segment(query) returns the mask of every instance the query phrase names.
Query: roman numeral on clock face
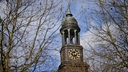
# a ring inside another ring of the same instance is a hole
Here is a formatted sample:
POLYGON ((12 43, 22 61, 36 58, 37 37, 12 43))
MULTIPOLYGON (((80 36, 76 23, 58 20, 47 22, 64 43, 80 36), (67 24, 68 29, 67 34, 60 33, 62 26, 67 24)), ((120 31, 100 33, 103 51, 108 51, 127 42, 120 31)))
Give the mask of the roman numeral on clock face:
POLYGON ((77 49, 70 49, 68 52, 68 54, 69 58, 75 60, 79 59, 80 55, 80 51, 77 49))

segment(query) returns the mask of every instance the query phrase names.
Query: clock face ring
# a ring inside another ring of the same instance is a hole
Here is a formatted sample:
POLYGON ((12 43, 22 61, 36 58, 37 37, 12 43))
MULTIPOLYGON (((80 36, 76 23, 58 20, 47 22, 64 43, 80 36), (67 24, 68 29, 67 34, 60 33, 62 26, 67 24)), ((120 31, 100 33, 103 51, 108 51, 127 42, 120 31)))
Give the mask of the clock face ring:
POLYGON ((80 58, 80 51, 77 49, 70 49, 68 52, 68 54, 69 58, 75 60, 80 58))

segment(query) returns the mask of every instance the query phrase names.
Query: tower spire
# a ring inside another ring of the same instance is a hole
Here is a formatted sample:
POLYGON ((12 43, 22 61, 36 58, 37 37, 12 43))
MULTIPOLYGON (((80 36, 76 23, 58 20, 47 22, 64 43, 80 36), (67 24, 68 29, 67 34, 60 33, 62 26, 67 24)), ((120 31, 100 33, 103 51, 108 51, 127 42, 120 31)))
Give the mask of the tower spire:
POLYGON ((70 8, 70 0, 68 3, 67 13, 66 11, 66 16, 72 16, 70 8))

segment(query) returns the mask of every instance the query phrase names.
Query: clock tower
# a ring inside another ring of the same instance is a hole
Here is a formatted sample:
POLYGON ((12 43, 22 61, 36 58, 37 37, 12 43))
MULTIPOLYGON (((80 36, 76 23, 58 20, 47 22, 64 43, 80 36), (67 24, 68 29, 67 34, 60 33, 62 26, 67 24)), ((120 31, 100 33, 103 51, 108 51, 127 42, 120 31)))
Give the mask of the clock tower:
POLYGON ((73 16, 71 13, 70 9, 70 5, 69 8, 67 10, 66 16, 64 21, 62 22, 62 26, 60 30, 60 32, 62 36, 62 47, 60 52, 61 56, 61 64, 60 64, 58 72, 88 72, 88 69, 89 65, 85 62, 83 62, 83 48, 80 44, 80 29, 78 25, 77 21, 73 16))

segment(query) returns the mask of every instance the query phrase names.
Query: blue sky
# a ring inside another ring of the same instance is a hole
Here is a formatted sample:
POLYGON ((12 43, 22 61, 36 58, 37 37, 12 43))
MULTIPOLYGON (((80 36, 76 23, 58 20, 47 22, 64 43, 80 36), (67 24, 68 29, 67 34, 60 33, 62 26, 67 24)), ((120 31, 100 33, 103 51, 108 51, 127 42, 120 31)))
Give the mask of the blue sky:
MULTIPOLYGON (((97 5, 95 1, 97 0, 72 0, 71 5, 71 11, 73 15, 77 20, 78 21, 78 25, 79 25, 81 29, 80 36, 81 34, 81 40, 80 38, 81 42, 81 45, 85 48, 83 49, 87 49, 87 50, 91 48, 89 47, 88 43, 91 44, 92 47, 96 47, 96 46, 98 43, 95 42, 97 38, 95 35, 90 32, 89 31, 89 30, 93 32, 98 33, 92 28, 90 28, 88 24, 97 25, 97 26, 102 24, 101 19, 101 15, 97 12, 99 11, 99 7, 97 5)), ((114 37, 118 36, 118 34, 117 36, 118 32, 114 26, 113 27, 112 23, 110 23, 111 27, 110 25, 110 29, 112 33, 114 36, 114 37)), ((87 56, 87 53, 84 53, 84 58, 85 60, 83 61, 87 61, 86 58, 87 58, 86 54, 87 56)), ((65 6, 63 10, 65 12, 67 8, 67 6, 65 6)), ((61 57, 56 57, 60 62, 60 59, 59 58, 61 57)), ((61 62, 57 63, 57 67, 58 67, 60 63, 61 62)), ((65 3, 64 1, 64 5, 67 5, 66 1, 65 3)), ((104 29, 106 30, 106 28, 104 25, 103 28, 104 29)), ((99 44, 102 44, 101 41, 99 44)), ((59 56, 59 52, 57 53, 58 55, 59 56)), ((60 46, 59 50, 61 48, 60 46)), ((85 52, 87 52, 86 50, 85 52)))
MULTIPOLYGON (((83 42, 82 39, 84 38, 85 40, 84 35, 86 35, 87 32, 88 34, 87 30, 88 32, 87 27, 88 29, 87 24, 88 26, 87 22, 83 21, 86 20, 89 22, 94 19, 90 19, 96 14, 93 14, 93 12, 96 8, 97 10, 95 2, 93 1, 95 0, 85 0, 87 1, 81 0, 72 0, 70 7, 71 11, 71 12, 75 18, 76 19, 77 19, 79 27, 81 28, 81 33, 80 31, 81 38, 81 42, 83 42)), ((46 70, 50 70, 55 69, 55 70, 59 68, 58 67, 60 64, 60 55, 59 51, 54 51, 49 51, 50 55, 52 55, 54 59, 55 60, 50 59, 45 63, 48 63, 48 65, 44 65, 44 68, 42 69, 46 70)), ((65 12, 66 12, 68 4, 66 0, 64 0, 62 4, 64 6, 63 11, 64 16, 65 16, 65 12)), ((58 35, 58 39, 57 40, 59 41, 59 45, 57 42, 57 46, 53 48, 57 48, 59 50, 61 49, 61 35, 58 35)), ((85 48, 85 44, 82 43, 82 44, 85 48)), ((56 32, 61 32, 59 30, 56 32)), ((91 21, 94 22, 96 21, 91 21)))
MULTIPOLYGON (((77 19, 79 27, 81 28, 81 33, 80 31, 81 38, 81 42, 85 42, 83 40, 83 38, 86 39, 85 37, 87 36, 84 36, 89 34, 89 33, 87 29, 88 27, 88 23, 97 24, 99 18, 97 18, 97 14, 93 13, 96 11, 94 10, 98 10, 98 8, 96 4, 95 5, 95 0, 72 0, 71 5, 70 4, 71 11, 74 17, 77 19), (93 17, 96 18, 98 19, 96 20, 94 20, 93 17)), ((43 71, 44 70, 48 70, 57 69, 60 63, 60 56, 59 51, 54 51, 55 52, 49 51, 52 56, 53 60, 51 59, 46 62, 47 63, 49 64, 47 65, 48 64, 44 65, 43 71)), ((68 5, 67 0, 63 0, 63 3, 62 3, 64 7, 63 10, 64 14, 66 12, 67 6, 68 5)), ((53 47, 56 48, 59 50, 60 50, 61 46, 61 42, 60 41, 57 47, 53 47)), ((60 38, 61 40, 61 35, 59 35, 58 40, 61 41, 60 38)), ((3 4, 0 6, 4 8, 5 5, 3 4)), ((81 44, 85 47, 86 47, 84 43, 81 44)), ((87 42, 90 41, 89 38, 87 42)), ((91 35, 88 36, 91 37, 91 35)), ((2 14, 1 15, 3 18, 2 14)), ((59 30, 58 31, 59 33, 59 30)))
MULTIPOLYGON (((76 19, 77 19, 79 27, 81 28, 81 33, 80 31, 81 38, 81 42, 82 46, 88 48, 87 44, 85 42, 91 41, 89 40, 92 39, 92 33, 91 35, 89 31, 88 33, 88 23, 96 24, 97 21, 93 19, 93 17, 95 18, 97 17, 94 17, 98 15, 94 13, 96 9, 97 11, 98 9, 98 8, 96 4, 95 5, 95 0, 72 0, 70 7, 71 11, 71 12, 75 18, 76 19), (89 37, 89 39, 85 39, 87 38, 89 37)), ((54 70, 58 69, 58 67, 60 64, 60 55, 59 51, 53 51, 49 51, 50 55, 52 55, 54 59, 54 60, 51 59, 47 60, 46 65, 45 64, 43 70, 51 70, 56 69, 54 70), (48 66, 47 64, 48 62, 48 66)), ((63 3, 64 6, 63 11, 64 17, 65 15, 65 11, 66 13, 67 7, 68 5, 67 0, 64 0, 63 3)), ((61 35, 58 35, 58 38, 59 44, 57 43, 58 44, 57 47, 54 48, 57 48, 59 50, 61 49, 61 35)), ((59 33, 59 30, 58 31, 59 33)), ((86 59, 85 60, 86 62, 86 59)))
MULTIPOLYGON (((92 39, 92 34, 90 34, 90 31, 89 33, 87 27, 88 29, 88 24, 86 23, 89 23, 96 24, 97 20, 96 22, 92 17, 96 18, 94 17, 98 15, 94 13, 96 9, 97 11, 98 9, 97 5, 96 5, 94 0, 72 0, 70 7, 71 11, 71 12, 75 18, 76 19, 77 19, 79 27, 81 28, 81 33, 80 31, 81 39, 81 43, 83 46, 84 47, 88 48, 87 44, 85 42, 91 41, 89 40, 92 39), (87 39, 86 38, 90 37, 91 38, 87 39), (85 22, 86 20, 87 22, 85 22)), ((49 64, 54 65, 54 63, 56 66, 53 68, 57 69, 60 63, 60 54, 57 50, 57 52, 55 52, 56 57, 54 58, 59 62, 56 62, 56 65, 54 62, 54 61, 51 63, 49 64)), ((67 8, 67 1, 64 1, 63 5, 65 5, 63 9, 63 12, 66 12, 67 8)), ((61 41, 60 44, 58 47, 59 51, 61 48, 61 41)), ((59 40, 61 36, 62 35, 59 35, 59 40)), ((47 68, 46 70, 48 70, 47 68)), ((59 33, 59 30, 58 31, 59 33)))
MULTIPOLYGON (((88 24, 91 23, 96 24, 97 22, 97 21, 93 19, 96 18, 98 14, 95 13, 96 10, 98 10, 98 7, 95 1, 96 0, 72 0, 71 7, 71 11, 74 17, 76 18, 81 29, 81 35, 82 35, 86 32, 88 28, 88 24)), ((100 19, 99 16, 98 18, 100 19)))

